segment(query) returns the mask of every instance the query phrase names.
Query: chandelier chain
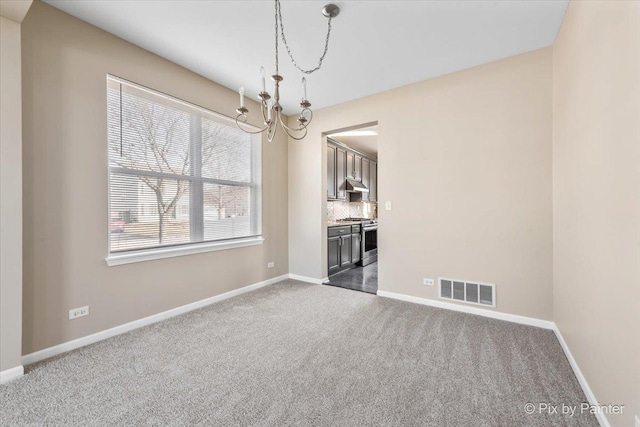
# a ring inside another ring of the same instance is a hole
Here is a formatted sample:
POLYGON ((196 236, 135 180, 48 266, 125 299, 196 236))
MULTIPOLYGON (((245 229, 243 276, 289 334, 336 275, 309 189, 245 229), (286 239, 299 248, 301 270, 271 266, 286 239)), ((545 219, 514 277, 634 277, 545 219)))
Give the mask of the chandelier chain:
POLYGON ((295 60, 292 54, 284 33, 284 28, 281 10, 280 0, 275 0, 276 6, 276 45, 275 43, 276 51, 276 75, 278 68, 278 29, 280 29, 280 33, 287 52, 294 66, 300 71, 305 74, 311 74, 321 68, 324 59, 328 51, 330 36, 332 27, 331 25, 332 17, 328 17, 328 28, 325 42, 324 51, 319 59, 318 64, 315 68, 307 70, 300 67, 295 60))
POLYGON ((279 44, 278 39, 279 21, 279 17, 278 19, 280 5, 279 0, 275 0, 275 56, 275 74, 278 75, 279 73, 279 44))

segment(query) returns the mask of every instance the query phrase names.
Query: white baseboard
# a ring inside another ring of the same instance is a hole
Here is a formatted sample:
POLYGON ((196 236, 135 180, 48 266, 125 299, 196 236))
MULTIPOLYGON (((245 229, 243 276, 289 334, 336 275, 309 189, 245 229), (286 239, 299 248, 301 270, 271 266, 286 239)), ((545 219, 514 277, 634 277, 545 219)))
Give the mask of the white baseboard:
POLYGON ((22 356, 22 365, 27 365, 109 338, 124 333, 182 314, 204 307, 217 302, 279 282, 288 278, 288 274, 280 276, 250 285, 218 295, 198 301, 137 320, 112 328, 41 350, 22 356))
POLYGON ((305 282, 315 284, 321 284, 327 279, 318 279, 294 274, 290 274, 287 276, 291 279, 305 282))
MULTIPOLYGON (((557 338, 560 343, 563 350, 584 393, 588 401, 592 405, 598 405, 598 402, 586 379, 582 373, 567 344, 558 328, 555 324, 553 329, 557 338)), ((596 412, 595 416, 599 423, 603 427, 609 427, 610 425, 604 413, 596 412)))
POLYGON ((546 329, 554 330, 555 324, 551 321, 500 312, 463 305, 459 305, 442 301, 412 296, 385 291, 378 290, 377 295, 383 297, 395 299, 424 305, 477 315, 526 325, 538 327, 546 329))
POLYGON ((23 376, 24 372, 24 369, 22 365, 16 367, 2 371, 0 371, 0 384, 3 384, 23 376))

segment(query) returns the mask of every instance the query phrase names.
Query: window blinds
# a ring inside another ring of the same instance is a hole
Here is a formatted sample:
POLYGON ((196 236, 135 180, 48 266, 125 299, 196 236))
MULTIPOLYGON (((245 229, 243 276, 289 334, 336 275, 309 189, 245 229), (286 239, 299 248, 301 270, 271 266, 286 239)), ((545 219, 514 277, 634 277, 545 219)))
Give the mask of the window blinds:
POLYGON ((109 249, 111 253, 243 238, 261 235, 261 140, 259 136, 248 134, 237 129, 233 120, 175 98, 108 75, 107 82, 109 183, 109 249))

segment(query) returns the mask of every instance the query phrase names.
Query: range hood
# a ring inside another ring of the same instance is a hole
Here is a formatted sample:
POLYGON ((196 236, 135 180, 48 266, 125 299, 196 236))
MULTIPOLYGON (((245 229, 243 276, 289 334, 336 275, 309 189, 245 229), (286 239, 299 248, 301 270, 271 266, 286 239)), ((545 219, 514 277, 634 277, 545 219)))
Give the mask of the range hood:
POLYGON ((349 179, 347 179, 346 186, 346 191, 350 193, 360 193, 369 192, 369 189, 360 182, 355 180, 349 179))

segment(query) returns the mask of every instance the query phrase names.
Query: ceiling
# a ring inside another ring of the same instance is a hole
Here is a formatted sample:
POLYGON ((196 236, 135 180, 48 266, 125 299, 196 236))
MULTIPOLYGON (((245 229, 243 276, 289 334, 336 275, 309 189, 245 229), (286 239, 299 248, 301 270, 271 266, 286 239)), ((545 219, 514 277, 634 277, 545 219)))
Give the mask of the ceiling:
POLYGON ((370 156, 377 159, 378 147, 377 141, 378 139, 378 128, 377 124, 372 126, 366 127, 351 130, 346 132, 342 132, 334 134, 329 134, 328 136, 337 141, 359 152, 370 156))
MULTIPOLYGON (((435 1, 358 1, 332 0, 341 7, 341 14, 334 19, 329 50, 322 69, 308 77, 308 97, 315 109, 336 104, 551 45, 560 27, 569 0, 435 1)), ((272 1, 209 1, 193 0, 171 1, 143 0, 44 0, 49 4, 234 90, 243 84, 247 95, 256 97, 260 89, 259 70, 262 64, 270 75, 274 70, 274 6, 272 1)), ((297 62, 304 68, 314 68, 323 49, 327 22, 320 12, 326 1, 281 1, 285 33, 297 62)), ((296 113, 302 93, 300 82, 302 74, 292 66, 285 50, 280 50, 280 72, 284 77, 281 88, 281 102, 288 114, 296 113)))

